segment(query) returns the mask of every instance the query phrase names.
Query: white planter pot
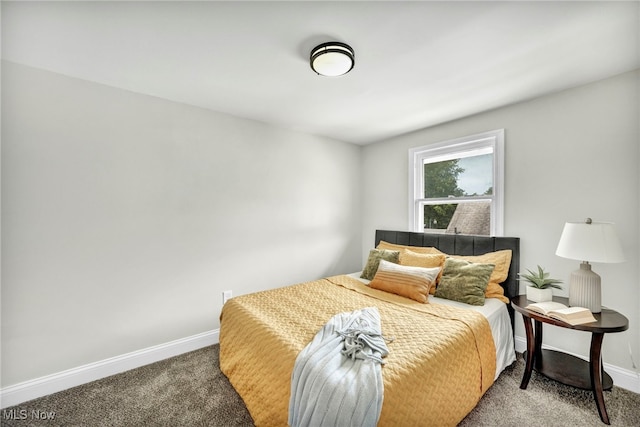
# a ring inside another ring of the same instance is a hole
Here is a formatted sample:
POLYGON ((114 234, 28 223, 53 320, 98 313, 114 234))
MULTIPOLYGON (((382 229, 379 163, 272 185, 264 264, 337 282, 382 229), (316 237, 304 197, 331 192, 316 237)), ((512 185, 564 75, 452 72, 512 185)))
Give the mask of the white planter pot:
POLYGON ((526 286, 526 293, 527 299, 531 301, 538 302, 551 301, 553 296, 553 292, 551 288, 543 289, 536 288, 531 286, 526 286))

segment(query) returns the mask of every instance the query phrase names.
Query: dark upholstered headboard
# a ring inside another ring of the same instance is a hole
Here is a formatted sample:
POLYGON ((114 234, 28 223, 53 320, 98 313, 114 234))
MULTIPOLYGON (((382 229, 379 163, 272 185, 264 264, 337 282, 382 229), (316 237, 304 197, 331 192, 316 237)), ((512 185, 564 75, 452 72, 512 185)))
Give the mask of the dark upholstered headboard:
MULTIPOLYGON (((382 240, 391 243, 414 246, 435 247, 446 254, 465 255, 480 255, 491 252, 508 249, 512 250, 512 259, 507 280, 501 284, 505 290, 505 296, 510 299, 519 294, 519 284, 517 279, 520 266, 520 239, 516 237, 495 237, 454 234, 433 234, 402 231, 376 230, 375 241, 375 247, 382 240)), ((511 304, 506 304, 511 317, 512 327, 514 323, 514 314, 511 304)))

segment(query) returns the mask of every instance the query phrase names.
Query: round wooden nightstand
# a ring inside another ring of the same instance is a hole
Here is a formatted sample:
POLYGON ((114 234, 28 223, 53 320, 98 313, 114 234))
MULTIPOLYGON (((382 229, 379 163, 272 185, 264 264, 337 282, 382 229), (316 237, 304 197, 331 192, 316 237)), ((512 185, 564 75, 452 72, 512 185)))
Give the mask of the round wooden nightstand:
MULTIPOLYGON (((526 365, 520 388, 526 389, 533 369, 546 376, 562 383, 580 388, 592 390, 601 419, 605 424, 610 424, 604 401, 603 390, 608 390, 612 388, 613 382, 611 378, 602 368, 601 349, 604 334, 609 333, 621 332, 627 330, 629 325, 628 320, 625 316, 613 310, 602 308, 602 313, 594 313, 596 322, 578 325, 571 325, 535 312, 525 309, 532 301, 527 300, 524 294, 511 299, 511 306, 523 316, 527 342, 527 350, 525 354, 526 365), (544 323, 564 328, 590 332, 592 335, 588 362, 568 354, 542 348, 542 323, 544 323)), ((554 297, 553 301, 559 302, 568 306, 568 299, 563 297, 554 297)))

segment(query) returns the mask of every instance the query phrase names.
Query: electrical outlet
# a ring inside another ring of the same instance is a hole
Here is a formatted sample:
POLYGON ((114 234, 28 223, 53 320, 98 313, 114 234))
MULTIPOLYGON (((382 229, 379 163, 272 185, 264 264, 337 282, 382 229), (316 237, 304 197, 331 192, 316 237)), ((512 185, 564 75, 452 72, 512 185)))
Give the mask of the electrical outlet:
POLYGON ((230 299, 232 298, 232 292, 231 290, 227 290, 222 293, 222 299, 223 305, 230 299))

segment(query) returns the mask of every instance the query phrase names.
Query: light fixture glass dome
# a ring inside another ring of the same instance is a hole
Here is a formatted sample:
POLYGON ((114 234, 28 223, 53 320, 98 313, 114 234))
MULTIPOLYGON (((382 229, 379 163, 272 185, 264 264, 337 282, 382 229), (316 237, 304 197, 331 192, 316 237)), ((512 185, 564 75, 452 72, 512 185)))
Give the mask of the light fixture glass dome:
POLYGON ((311 51, 310 58, 310 66, 316 73, 320 75, 333 77, 343 75, 349 72, 354 67, 354 52, 352 48, 346 44, 338 42, 328 42, 317 46, 311 51))

